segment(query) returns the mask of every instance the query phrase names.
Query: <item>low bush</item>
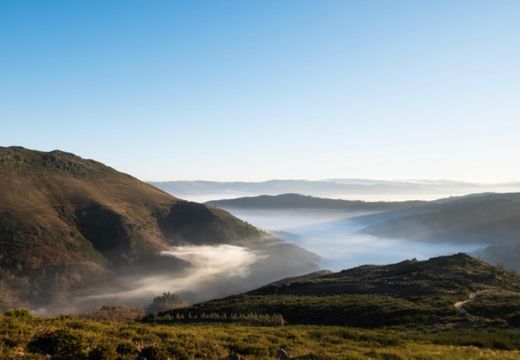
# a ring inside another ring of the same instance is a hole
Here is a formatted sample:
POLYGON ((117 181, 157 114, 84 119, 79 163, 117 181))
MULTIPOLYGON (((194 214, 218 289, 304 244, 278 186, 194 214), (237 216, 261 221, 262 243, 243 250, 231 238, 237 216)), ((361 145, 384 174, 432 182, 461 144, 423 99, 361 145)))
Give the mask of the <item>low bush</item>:
POLYGON ((154 346, 150 346, 145 348, 140 352, 141 357, 142 356, 148 360, 167 360, 170 358, 169 354, 167 350, 161 347, 154 346))
POLYGON ((28 345, 29 350, 32 352, 47 354, 55 356, 80 356, 84 355, 85 345, 84 340, 79 336, 67 330, 60 329, 53 332, 43 334, 33 339, 28 345))

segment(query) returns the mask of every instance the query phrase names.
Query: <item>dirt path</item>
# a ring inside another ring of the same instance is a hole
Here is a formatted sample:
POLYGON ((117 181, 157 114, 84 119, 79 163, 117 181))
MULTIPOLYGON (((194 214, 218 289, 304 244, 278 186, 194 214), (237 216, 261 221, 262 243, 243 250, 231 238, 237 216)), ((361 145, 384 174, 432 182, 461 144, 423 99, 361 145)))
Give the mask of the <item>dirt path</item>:
POLYGON ((477 297, 477 293, 473 292, 471 292, 468 299, 463 301, 456 302, 454 305, 454 307, 458 310, 460 314, 465 315, 463 314, 468 314, 466 309, 463 307, 468 303, 474 301, 477 297))

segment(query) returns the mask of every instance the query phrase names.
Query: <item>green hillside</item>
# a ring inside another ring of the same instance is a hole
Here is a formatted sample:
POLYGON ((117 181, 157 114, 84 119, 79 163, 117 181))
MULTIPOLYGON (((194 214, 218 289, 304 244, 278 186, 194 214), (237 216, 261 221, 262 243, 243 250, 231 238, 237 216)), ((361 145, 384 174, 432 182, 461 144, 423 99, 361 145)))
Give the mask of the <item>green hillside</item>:
POLYGON ((244 294, 198 304, 185 309, 163 313, 148 319, 152 321, 175 322, 175 319, 195 319, 202 314, 214 314, 216 319, 226 319, 234 313, 280 314, 290 324, 317 324, 373 327, 405 325, 412 326, 436 325, 453 326, 486 326, 501 327, 505 326, 520 327, 520 276, 493 266, 464 254, 450 256, 439 257, 424 261, 410 260, 390 265, 381 266, 367 265, 335 273, 318 273, 299 278, 286 279, 244 294))
POLYGON ((137 359, 158 360, 194 360, 253 359, 258 360, 279 359, 280 348, 294 360, 420 360, 481 360, 486 359, 513 360, 520 358, 520 329, 456 329, 440 331, 436 329, 366 329, 331 326, 273 326, 242 324, 212 324, 168 325, 146 324, 134 321, 118 322, 96 322, 67 317, 45 319, 32 317, 19 311, 0 316, 0 359, 78 359, 85 360, 108 359, 133 360, 137 359))

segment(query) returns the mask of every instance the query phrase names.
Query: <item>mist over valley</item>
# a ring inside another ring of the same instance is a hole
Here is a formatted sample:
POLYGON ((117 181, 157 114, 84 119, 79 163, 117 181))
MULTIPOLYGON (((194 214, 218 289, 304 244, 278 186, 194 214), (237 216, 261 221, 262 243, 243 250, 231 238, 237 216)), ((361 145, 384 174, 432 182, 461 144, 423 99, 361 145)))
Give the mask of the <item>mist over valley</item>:
POLYGON ((410 231, 408 236, 386 236, 384 232, 373 235, 368 230, 375 218, 383 219, 404 216, 408 213, 419 213, 424 202, 374 202, 340 201, 309 197, 293 194, 283 195, 208 202, 208 204, 221 207, 236 216, 286 241, 304 248, 321 256, 320 267, 336 271, 366 264, 385 264, 415 258, 422 260, 437 256, 464 252, 476 255, 487 248, 488 244, 482 239, 459 241, 451 241, 446 238, 441 241, 421 241, 413 236, 414 232, 410 231))

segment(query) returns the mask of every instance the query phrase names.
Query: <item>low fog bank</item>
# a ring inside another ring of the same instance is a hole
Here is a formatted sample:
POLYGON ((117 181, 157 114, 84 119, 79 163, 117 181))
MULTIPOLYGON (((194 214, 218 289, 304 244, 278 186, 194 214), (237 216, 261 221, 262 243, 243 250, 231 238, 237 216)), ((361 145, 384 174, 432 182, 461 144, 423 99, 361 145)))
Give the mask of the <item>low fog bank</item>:
POLYGON ((272 233, 280 238, 317 254, 321 257, 319 264, 321 268, 337 271, 365 264, 385 264, 398 262, 406 259, 415 258, 422 260, 432 257, 462 252, 471 253, 484 248, 484 244, 445 242, 436 243, 430 242, 421 242, 387 237, 375 236, 363 233, 366 224, 361 220, 366 215, 383 214, 376 212, 361 214, 357 212, 306 210, 248 210, 225 208, 234 215, 272 233))
POLYGON ((167 251, 160 252, 160 256, 180 259, 189 265, 182 270, 164 268, 162 272, 154 272, 143 275, 136 274, 118 277, 108 284, 93 288, 85 289, 66 306, 61 305, 56 312, 53 308, 44 308, 37 310, 39 314, 66 313, 95 309, 105 305, 146 306, 152 302, 153 298, 165 292, 177 293, 187 305, 198 302, 231 295, 255 289, 266 284, 286 277, 302 275, 317 270, 319 257, 301 248, 275 239, 267 239, 243 246, 231 245, 176 246, 167 251))

